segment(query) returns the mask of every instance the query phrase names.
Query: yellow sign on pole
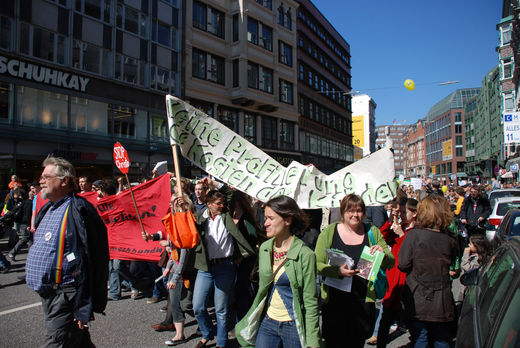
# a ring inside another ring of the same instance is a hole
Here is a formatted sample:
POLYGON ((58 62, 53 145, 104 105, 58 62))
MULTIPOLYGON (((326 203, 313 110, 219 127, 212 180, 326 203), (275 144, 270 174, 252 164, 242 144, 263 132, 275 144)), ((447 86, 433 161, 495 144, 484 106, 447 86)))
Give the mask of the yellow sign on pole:
POLYGON ((364 116, 360 115, 362 116, 353 116, 352 119, 352 127, 353 145, 360 147, 364 147, 364 116))

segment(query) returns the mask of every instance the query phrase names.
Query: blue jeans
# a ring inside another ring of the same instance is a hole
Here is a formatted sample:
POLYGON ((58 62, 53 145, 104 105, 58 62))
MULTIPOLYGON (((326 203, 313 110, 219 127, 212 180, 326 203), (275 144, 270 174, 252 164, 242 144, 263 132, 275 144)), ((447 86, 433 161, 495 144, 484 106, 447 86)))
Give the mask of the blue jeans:
POLYGON ((266 314, 260 325, 255 346, 257 348, 276 348, 280 347, 287 348, 301 348, 301 342, 297 331, 295 322, 293 321, 281 322, 271 319, 266 314))
MULTIPOLYGON (((121 260, 115 259, 109 261, 109 297, 116 300, 121 298, 121 282, 120 278, 121 260)), ((126 282, 133 291, 134 289, 131 280, 127 280, 126 282)), ((125 280, 122 281, 125 282, 125 280)))
POLYGON ((11 264, 6 258, 0 250, 0 266, 3 268, 9 268, 11 264))
POLYGON ((411 341, 413 348, 424 348, 428 347, 428 341, 430 340, 434 348, 449 348, 451 338, 450 336, 449 323, 442 323, 415 320, 411 322, 410 329, 411 341))
POLYGON ((215 311, 217 322, 217 340, 216 344, 223 347, 227 345, 227 315, 229 296, 233 288, 235 276, 235 269, 231 259, 226 259, 218 262, 209 264, 209 272, 198 270, 194 288, 193 299, 193 307, 196 319, 204 339, 211 340, 215 334, 215 328, 207 311, 206 304, 206 300, 212 288, 214 288, 214 297, 215 311))

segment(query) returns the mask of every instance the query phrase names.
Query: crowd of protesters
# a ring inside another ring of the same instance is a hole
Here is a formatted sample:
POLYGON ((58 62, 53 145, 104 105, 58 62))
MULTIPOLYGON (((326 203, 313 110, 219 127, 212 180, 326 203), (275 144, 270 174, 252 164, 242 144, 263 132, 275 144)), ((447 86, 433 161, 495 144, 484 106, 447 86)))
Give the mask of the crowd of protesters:
MULTIPOLYGON (((165 250, 159 263, 110 259, 108 300, 122 300, 124 291, 129 291, 131 300, 148 296, 146 303, 151 304, 166 300, 164 321, 150 325, 157 331, 175 331, 175 335, 164 344, 172 346, 187 342, 189 338, 183 333, 186 312, 197 319, 199 337, 196 348, 204 347, 216 338, 216 347, 228 346, 228 335, 232 330, 241 346, 262 347, 363 347, 366 342, 383 348, 389 343, 390 332, 409 331, 413 346, 449 347, 456 331, 456 322, 465 288, 458 280, 461 274, 482 266, 490 256, 489 242, 481 235, 481 225, 492 212, 485 191, 501 187, 496 180, 487 186, 467 185, 463 187, 442 184, 436 180, 426 179, 420 191, 409 185, 401 185, 396 198, 383 207, 366 207, 361 197, 351 194, 344 197, 339 208, 302 211, 293 199, 283 196, 260 202, 233 188, 207 177, 197 181, 182 179, 183 194, 179 195, 172 183, 171 212, 190 211, 194 213, 200 243, 192 249, 177 249, 165 233, 142 232, 145 240, 159 240, 165 250), (361 277, 358 265, 365 246, 373 253, 383 252, 382 268, 388 281, 388 287, 383 295, 377 293, 375 283, 361 277), (353 261, 353 265, 333 266, 327 252, 332 249, 347 254, 353 261), (162 276, 162 281, 145 283, 154 289, 146 292, 142 278, 152 280, 162 276), (330 284, 350 278, 348 290, 330 284), (215 306, 216 326, 208 313, 208 306, 215 306)), ((7 258, 0 252, 0 270, 7 273, 18 252, 25 246, 30 246, 35 229, 34 217, 45 202, 39 195, 40 189, 38 181, 24 186, 14 174, 4 201, 2 223, 11 235, 7 258)), ((128 189, 123 178, 95 180, 80 175, 77 182, 79 193, 96 191, 99 199, 120 193, 128 189)))

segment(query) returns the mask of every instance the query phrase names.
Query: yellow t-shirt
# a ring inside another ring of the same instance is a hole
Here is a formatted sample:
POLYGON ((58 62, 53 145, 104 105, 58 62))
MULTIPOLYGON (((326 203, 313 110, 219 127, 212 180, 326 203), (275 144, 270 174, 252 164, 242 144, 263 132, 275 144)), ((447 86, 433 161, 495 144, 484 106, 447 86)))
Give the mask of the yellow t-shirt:
MULTIPOLYGON (((267 310, 267 314, 271 319, 282 322, 285 321, 290 321, 292 320, 287 309, 286 308, 282 299, 276 288, 275 288, 273 292, 269 306, 267 310)), ((285 268, 283 265, 276 275, 274 282, 276 283, 281 276, 285 273, 285 268)), ((277 267, 273 267, 273 273, 277 267)))

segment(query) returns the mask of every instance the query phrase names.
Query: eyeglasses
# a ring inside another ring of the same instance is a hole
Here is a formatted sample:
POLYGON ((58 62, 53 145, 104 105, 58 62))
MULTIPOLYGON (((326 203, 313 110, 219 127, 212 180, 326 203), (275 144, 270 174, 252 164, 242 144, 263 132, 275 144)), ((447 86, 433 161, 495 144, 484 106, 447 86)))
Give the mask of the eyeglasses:
POLYGON ((58 177, 55 175, 43 175, 40 177, 40 181, 42 180, 46 181, 50 179, 58 177))

